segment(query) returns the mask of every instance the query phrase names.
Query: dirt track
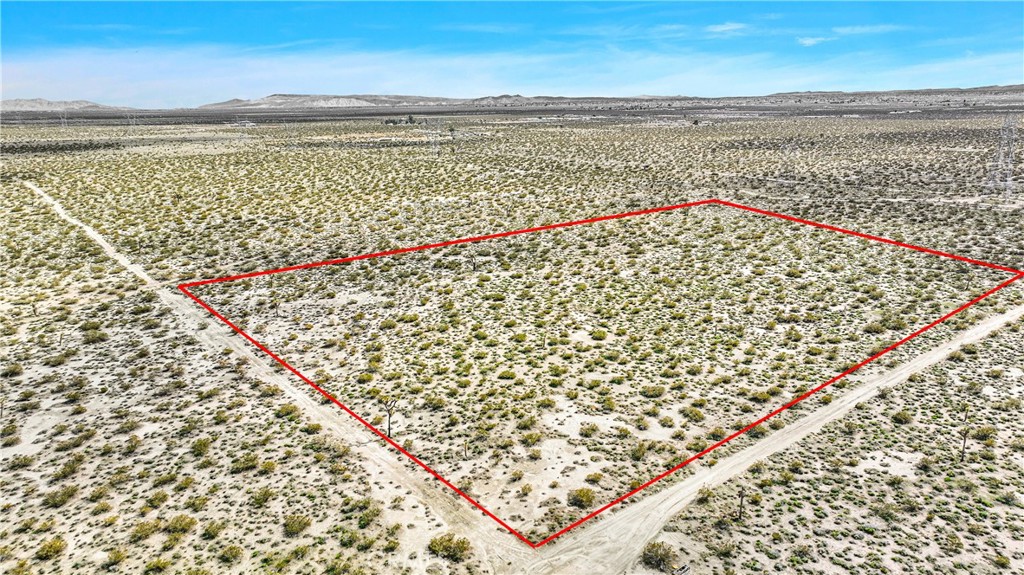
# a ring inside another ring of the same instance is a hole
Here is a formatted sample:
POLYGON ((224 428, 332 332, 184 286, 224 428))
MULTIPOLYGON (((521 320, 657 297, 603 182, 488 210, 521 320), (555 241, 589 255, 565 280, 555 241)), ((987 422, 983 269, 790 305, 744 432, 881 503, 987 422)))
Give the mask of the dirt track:
POLYGON ((945 359, 948 354, 965 344, 980 341, 1001 326, 1024 317, 1024 306, 1018 306, 1002 314, 990 317, 952 339, 921 354, 896 369, 877 375, 845 393, 833 402, 772 433, 770 437, 726 458, 713 467, 700 467, 693 476, 656 494, 649 495, 619 511, 565 536, 552 545, 540 548, 531 559, 509 566, 493 566, 498 573, 624 573, 634 566, 644 545, 656 537, 665 523, 694 499, 700 488, 720 485, 744 471, 753 463, 785 450, 820 430, 825 425, 842 418, 859 403, 872 399, 880 388, 903 384, 909 376, 945 359))
MULTIPOLYGON (((1003 325, 1024 317, 1024 305, 988 318, 950 340, 923 353, 898 368, 872 377, 835 400, 771 435, 768 440, 761 441, 720 461, 714 468, 700 466, 694 475, 679 483, 608 512, 588 524, 539 549, 530 549, 430 477, 400 454, 386 446, 357 421, 340 414, 335 406, 321 403, 313 391, 288 373, 275 370, 264 356, 232 331, 219 325, 196 331, 197 338, 212 350, 232 349, 237 356, 245 359, 252 375, 282 388, 308 417, 344 439, 376 481, 384 483, 381 499, 394 495, 396 488, 413 493, 409 497, 438 515, 448 528, 472 539, 476 556, 492 573, 624 573, 635 567, 641 548, 658 535, 664 524, 694 499, 700 487, 721 485, 756 462, 784 450, 846 415, 856 404, 872 399, 880 388, 902 384, 909 375, 943 360, 950 352, 967 343, 979 341, 1003 325)), ((209 322, 209 314, 174 288, 163 286, 112 246, 97 231, 67 213, 59 203, 33 183, 23 182, 54 210, 59 217, 83 230, 104 252, 155 290, 162 302, 176 312, 187 327, 209 322)), ((429 559, 423 552, 420 559, 424 568, 429 559)))
MULTIPOLYGON (((176 313, 186 328, 206 324, 211 326, 193 332, 196 338, 213 352, 231 348, 233 355, 246 361, 249 375, 280 387, 292 402, 300 406, 304 414, 350 446, 374 481, 382 484, 383 488, 375 486, 375 495, 386 502, 399 493, 411 492, 405 499, 410 504, 419 504, 437 515, 452 530, 472 539, 481 552, 481 557, 487 562, 490 553, 509 554, 526 546, 506 532, 496 530, 498 525, 455 495, 452 491, 432 479, 403 455, 387 446, 360 423, 342 413, 332 404, 321 403, 319 394, 287 372, 274 369, 269 359, 230 329, 217 323, 211 323, 211 315, 172 286, 162 286, 139 265, 134 263, 103 238, 99 232, 71 215, 51 196, 32 182, 22 182, 54 210, 59 217, 80 229, 103 249, 105 253, 156 291, 161 302, 176 313)), ((430 560, 426 553, 420 553, 424 566, 430 560)))

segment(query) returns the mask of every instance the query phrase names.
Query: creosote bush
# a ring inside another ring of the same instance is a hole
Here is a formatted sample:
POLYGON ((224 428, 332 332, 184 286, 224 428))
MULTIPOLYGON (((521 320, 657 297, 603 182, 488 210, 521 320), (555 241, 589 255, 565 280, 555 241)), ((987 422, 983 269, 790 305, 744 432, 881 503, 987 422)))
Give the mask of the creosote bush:
POLYGON ((460 562, 466 559, 469 555, 471 551, 471 545, 469 540, 465 538, 459 538, 453 533, 446 533, 446 534, 432 538, 427 546, 430 553, 453 562, 460 562))

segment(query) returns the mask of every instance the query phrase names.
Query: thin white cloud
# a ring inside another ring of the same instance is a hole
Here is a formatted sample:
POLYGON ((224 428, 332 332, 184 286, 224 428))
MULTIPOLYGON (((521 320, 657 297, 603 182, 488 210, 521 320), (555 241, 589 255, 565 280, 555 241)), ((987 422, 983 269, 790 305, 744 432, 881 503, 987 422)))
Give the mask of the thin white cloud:
POLYGON ((716 34, 729 33, 733 33, 748 28, 746 24, 734 22, 727 22, 721 24, 705 26, 705 31, 716 34))
POLYGON ((510 34, 519 33, 525 31, 526 27, 514 24, 505 24, 470 23, 466 24, 446 24, 437 26, 435 30, 448 31, 490 34, 510 34))
POLYGON ((835 40, 835 37, 799 37, 795 40, 802 46, 809 47, 814 46, 823 42, 835 40))
POLYGON ((104 32, 127 31, 136 30, 139 28, 134 25, 118 23, 101 23, 99 24, 72 24, 59 26, 63 29, 90 32, 104 32))
POLYGON ((891 24, 878 24, 876 25, 860 25, 836 27, 831 30, 836 34, 845 35, 876 34, 887 33, 906 30, 907 26, 891 24))
POLYGON ((662 24, 654 26, 620 25, 574 26, 562 29, 559 34, 571 36, 591 37, 606 41, 641 40, 664 40, 689 36, 692 27, 682 24, 662 24))

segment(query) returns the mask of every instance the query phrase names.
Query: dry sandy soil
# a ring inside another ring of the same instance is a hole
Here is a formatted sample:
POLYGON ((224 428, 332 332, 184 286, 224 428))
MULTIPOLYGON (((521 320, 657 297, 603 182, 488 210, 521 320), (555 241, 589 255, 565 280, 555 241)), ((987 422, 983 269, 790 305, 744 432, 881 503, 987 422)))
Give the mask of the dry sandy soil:
MULTIPOLYGON (((697 573, 946 571, 1013 572, 1024 565, 1021 520, 1021 287, 1008 288, 645 492, 539 550, 524 545, 174 289, 176 283, 713 197, 719 197, 1014 267, 1024 267, 1024 227, 1019 198, 988 182, 1004 116, 965 111, 940 117, 702 117, 703 123, 656 117, 587 118, 558 124, 498 116, 450 118, 447 125, 383 126, 380 120, 258 127, 4 127, 2 176, 5 277, 0 280, 2 418, 0 568, 13 572, 92 572, 113 567, 130 572, 450 572, 551 573, 647 571, 640 554, 649 542, 662 541, 697 573), (471 545, 462 558, 427 544, 450 531, 471 545), (949 429, 967 427, 967 458, 959 462, 960 437, 949 429), (739 488, 745 489, 745 516, 738 518, 739 488)), ((392 436, 535 541, 1007 278, 1008 274, 715 206, 694 209, 368 262, 208 286, 197 292, 365 417, 386 426, 381 396, 401 396, 392 436)))

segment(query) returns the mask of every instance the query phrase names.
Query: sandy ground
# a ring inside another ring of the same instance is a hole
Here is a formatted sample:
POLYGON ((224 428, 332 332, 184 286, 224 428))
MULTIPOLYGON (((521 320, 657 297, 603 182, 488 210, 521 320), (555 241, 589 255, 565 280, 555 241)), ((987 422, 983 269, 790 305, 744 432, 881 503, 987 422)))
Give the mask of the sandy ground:
MULTIPOLYGON (((289 373, 272 367, 267 358, 228 328, 217 325, 195 331, 196 338, 213 350, 232 349, 235 356, 246 359, 251 375, 281 388, 293 402, 300 406, 304 414, 336 437, 342 438, 361 459, 368 472, 383 485, 387 485, 386 491, 374 494, 384 501, 392 499, 398 489, 412 494, 406 496, 407 505, 422 505, 437 514, 447 530, 471 537, 486 561, 491 553, 499 554, 525 546, 495 525, 492 520, 459 498, 450 490, 428 476, 401 454, 385 446, 367 429, 355 420, 339 413, 336 406, 319 402, 319 395, 289 373)), ((162 287, 141 267, 119 252, 94 229, 72 216, 46 192, 33 183, 23 182, 51 207, 64 220, 80 228, 103 249, 106 254, 144 281, 148 287, 156 289, 161 302, 168 306, 189 325, 208 324, 211 318, 208 313, 173 287, 162 287)), ((419 534, 423 541, 409 541, 411 548, 424 548, 431 533, 441 530, 421 528, 408 531, 419 534)), ((427 553, 420 555, 421 569, 425 570, 428 563, 434 562, 427 553)))
MULTIPOLYGON (((656 537, 665 523, 695 498, 700 488, 720 485, 748 468, 751 464, 784 450, 818 432, 825 425, 846 415, 859 403, 870 400, 882 388, 902 384, 908 376, 944 359, 950 352, 968 343, 977 342, 1008 322, 1024 317, 1024 305, 1005 312, 988 318, 950 340, 923 353, 899 367, 871 378, 827 405, 818 407, 812 416, 805 417, 772 434, 771 441, 761 441, 726 458, 713 467, 701 466, 694 475, 656 493, 647 493, 639 502, 622 504, 596 520, 539 549, 530 549, 499 528, 492 520, 459 499, 394 450, 383 448, 371 433, 352 418, 340 417, 335 406, 322 404, 305 385, 283 371, 274 368, 257 351, 225 327, 211 327, 195 332, 200 341, 215 350, 229 348, 248 362, 253 376, 280 386, 309 417, 349 443, 372 475, 388 486, 388 492, 375 494, 387 501, 396 486, 412 493, 410 503, 423 505, 437 513, 448 529, 473 539, 475 554, 491 573, 623 573, 640 568, 636 561, 644 545, 656 537)), ((144 281, 149 289, 155 289, 161 301, 194 326, 209 323, 208 313, 171 287, 162 287, 143 268, 120 253, 95 230, 73 217, 55 200, 35 184, 24 182, 66 221, 82 229, 106 254, 144 281)), ((424 553, 419 567, 425 571, 429 560, 424 553)), ((426 538, 432 530, 422 529, 417 532, 426 538)))

